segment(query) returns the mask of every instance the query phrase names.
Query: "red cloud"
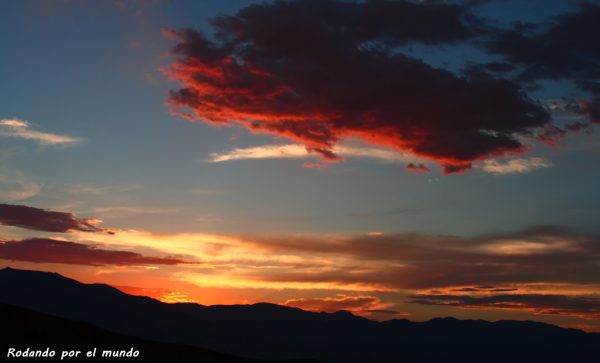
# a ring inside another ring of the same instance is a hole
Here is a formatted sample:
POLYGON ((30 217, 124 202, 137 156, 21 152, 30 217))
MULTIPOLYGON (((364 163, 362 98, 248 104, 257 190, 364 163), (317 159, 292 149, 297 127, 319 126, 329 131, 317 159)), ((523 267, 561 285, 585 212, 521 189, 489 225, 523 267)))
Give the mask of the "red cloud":
POLYGON ((109 265, 172 265, 186 263, 179 258, 171 257, 148 257, 135 252, 100 249, 94 246, 73 242, 43 238, 35 238, 18 241, 12 241, 0 242, 0 259, 16 260, 43 263, 55 263, 96 266, 109 265))
POLYGON ((382 1, 361 3, 347 3, 339 1, 315 2, 297 0, 266 5, 253 5, 232 16, 220 18, 215 22, 217 41, 212 41, 192 30, 169 31, 180 40, 173 52, 180 56, 167 73, 184 87, 170 93, 169 102, 174 112, 191 120, 200 120, 215 124, 239 123, 252 131, 282 136, 303 144, 308 150, 321 154, 325 160, 335 160, 334 145, 342 139, 356 137, 367 143, 388 147, 432 160, 442 165, 445 173, 456 173, 471 168, 471 162, 497 156, 524 152, 526 148, 520 139, 534 136, 551 124, 549 114, 537 103, 526 96, 516 82, 498 79, 482 72, 471 72, 461 77, 446 70, 436 68, 397 52, 397 46, 418 42, 432 44, 463 40, 472 35, 463 8, 455 6, 382 1))
POLYGON ((114 233, 107 229, 100 228, 96 225, 101 221, 94 219, 76 219, 73 213, 66 212, 50 211, 38 208, 21 205, 0 204, 0 224, 24 228, 34 230, 64 233, 76 230, 86 232, 101 232, 114 233))

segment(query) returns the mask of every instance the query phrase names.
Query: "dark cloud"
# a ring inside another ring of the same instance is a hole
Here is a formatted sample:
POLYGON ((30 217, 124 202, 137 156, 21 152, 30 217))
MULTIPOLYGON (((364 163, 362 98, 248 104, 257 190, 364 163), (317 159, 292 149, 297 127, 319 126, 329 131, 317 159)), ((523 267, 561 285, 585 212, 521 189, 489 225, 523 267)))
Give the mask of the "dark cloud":
POLYGON ((38 208, 21 205, 0 204, 0 224, 34 230, 63 233, 73 231, 96 232, 101 232, 114 233, 106 229, 100 228, 96 225, 101 221, 94 219, 76 219, 74 213, 64 212, 50 211, 38 208))
POLYGON ((593 99, 589 101, 584 103, 584 111, 589 117, 592 123, 600 123, 600 92, 598 92, 598 96, 593 99))
POLYGON ((332 261, 341 261, 318 269, 270 270, 268 274, 256 271, 251 277, 263 280, 277 281, 350 284, 361 284, 383 289, 427 289, 452 287, 489 290, 515 284, 557 283, 576 284, 600 284, 600 236, 580 233, 563 228, 546 226, 511 233, 486 235, 475 237, 464 237, 410 233, 374 236, 363 236, 331 238, 296 237, 249 239, 258 248, 280 254, 300 255, 307 257, 328 255, 332 261))
POLYGON ((521 139, 533 136, 550 124, 550 117, 544 108, 527 96, 516 82, 496 78, 484 72, 470 72, 464 76, 458 76, 446 70, 434 68, 421 61, 402 54, 399 47, 415 43, 434 45, 461 42, 485 33, 480 22, 468 13, 469 7, 439 3, 418 3, 406 1, 370 1, 357 3, 337 1, 296 0, 249 6, 233 16, 220 17, 214 21, 215 40, 210 40, 202 34, 189 29, 168 32, 179 41, 174 52, 180 58, 171 66, 170 75, 184 87, 170 93, 169 101, 176 112, 190 119, 219 124, 238 123, 253 131, 283 136, 300 143, 329 160, 337 159, 332 147, 343 138, 356 137, 368 143, 392 148, 432 160, 442 165, 445 173, 456 173, 469 169, 473 161, 526 151, 521 139))
POLYGON ((435 295, 418 295, 412 296, 409 302, 421 304, 451 306, 465 308, 484 309, 527 310, 537 314, 573 316, 588 319, 600 319, 600 297, 596 296, 576 296, 545 294, 512 294, 494 295, 477 297, 461 295, 435 295))
POLYGON ((414 173, 429 173, 430 171, 430 169, 425 165, 421 163, 416 164, 414 163, 410 163, 406 165, 406 169, 414 173))
POLYGON ((55 263, 96 266, 109 265, 172 265, 186 263, 179 258, 173 257, 148 257, 135 252, 101 249, 96 246, 66 241, 43 238, 36 238, 19 241, 0 241, 0 259, 34 262, 39 263, 55 263))
POLYGON ((593 35, 600 34, 600 6, 587 3, 582 3, 579 11, 563 15, 555 19, 546 30, 530 35, 517 29, 504 32, 488 42, 487 46, 490 51, 504 55, 511 63, 523 66, 522 78, 531 80, 542 79, 573 78, 577 80, 596 79, 600 78, 600 46, 593 35))
MULTIPOLYGON (((533 81, 543 79, 559 79, 571 81, 583 91, 593 94, 593 99, 582 99, 579 110, 584 114, 589 115, 589 123, 600 123, 600 118, 598 112, 598 100, 600 96, 600 45, 595 36, 600 33, 600 6, 581 1, 579 11, 562 15, 556 18, 541 31, 527 31, 517 28, 500 33, 487 43, 487 49, 492 52, 503 55, 509 63, 520 67, 520 79, 526 81, 533 81)), ((574 125, 566 125, 567 129, 571 131, 582 129, 583 124, 579 123, 574 125)))

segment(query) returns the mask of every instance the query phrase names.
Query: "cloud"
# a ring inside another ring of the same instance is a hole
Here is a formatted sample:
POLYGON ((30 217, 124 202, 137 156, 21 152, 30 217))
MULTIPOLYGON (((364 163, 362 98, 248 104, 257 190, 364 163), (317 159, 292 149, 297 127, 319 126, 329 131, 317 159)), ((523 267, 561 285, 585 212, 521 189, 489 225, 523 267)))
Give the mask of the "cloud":
POLYGON ((75 232, 76 237, 98 243, 137 247, 142 246, 193 257, 202 263, 194 266, 194 270, 185 271, 179 278, 203 286, 281 289, 327 289, 358 292, 381 291, 419 291, 425 289, 462 288, 488 285, 503 289, 519 287, 520 291, 528 287, 560 282, 566 285, 547 288, 550 293, 578 287, 582 290, 600 289, 600 277, 597 267, 600 250, 600 237, 557 227, 545 226, 508 233, 468 237, 411 233, 392 233, 367 235, 265 236, 229 236, 202 234, 156 234, 124 230, 115 235, 75 232))
POLYGON ((211 162, 216 163, 228 161, 250 159, 263 159, 286 158, 305 158, 311 156, 304 146, 293 144, 288 144, 286 145, 270 145, 245 148, 236 148, 224 153, 212 153, 209 160, 211 162))
POLYGON ((591 320, 600 319, 600 298, 598 295, 594 296, 575 296, 548 294, 504 294, 479 297, 474 297, 466 295, 418 295, 412 296, 409 302, 420 304, 450 306, 471 309, 524 310, 543 315, 550 315, 573 316, 591 320))
POLYGON ((104 232, 113 233, 108 230, 97 226, 102 221, 95 219, 76 219, 74 213, 65 212, 51 211, 22 205, 0 204, 0 224, 34 230, 63 233, 75 231, 92 232, 104 232))
POLYGON ((177 208, 142 208, 122 206, 112 206, 110 207, 104 207, 94 208, 93 211, 97 213, 108 215, 138 214, 172 214, 177 212, 180 210, 177 208))
POLYGON ((406 169, 414 173, 429 173, 430 171, 430 169, 425 165, 421 163, 417 164, 413 163, 409 163, 406 167, 406 169))
MULTIPOLYGON (((315 157, 315 154, 310 152, 305 146, 296 144, 284 144, 282 145, 267 145, 245 148, 235 148, 229 151, 221 153, 213 153, 210 155, 209 162, 218 163, 228 161, 254 159, 281 159, 285 158, 292 159, 303 159, 315 157)), ((338 155, 350 158, 359 158, 370 159, 385 163, 418 163, 424 166, 423 162, 428 162, 408 154, 382 148, 347 145, 342 144, 335 147, 334 152, 338 155)))
MULTIPOLYGON (((328 290, 347 294, 313 300, 294 299, 286 304, 323 309, 350 308, 364 303, 364 314, 378 310, 390 310, 386 307, 368 307, 369 299, 352 300, 343 297, 370 296, 382 292, 406 295, 444 295, 482 297, 513 294, 526 295, 562 295, 577 298, 586 298, 600 292, 600 274, 597 267, 600 262, 600 236, 555 226, 539 226, 518 231, 470 236, 437 235, 421 233, 375 233, 356 235, 229 236, 197 233, 160 234, 131 230, 120 230, 118 234, 92 234, 75 231, 73 237, 96 245, 123 246, 132 249, 144 248, 174 253, 198 262, 184 265, 170 277, 180 282, 190 283, 203 288, 290 290, 328 290)), ((559 315, 565 313, 558 310, 545 309, 545 313, 559 315)), ((534 312, 524 305, 523 311, 534 312)))
POLYGON ((322 312, 328 312, 333 313, 341 310, 350 311, 362 315, 368 315, 374 312, 382 312, 394 304, 382 303, 380 299, 373 296, 363 295, 355 296, 341 295, 336 297, 289 299, 282 304, 286 306, 296 307, 304 310, 322 312))
POLYGON ((581 1, 579 11, 565 14, 554 19, 549 25, 534 33, 523 29, 518 25, 513 29, 500 33, 487 43, 487 48, 492 52, 504 55, 512 64, 524 66, 521 77, 527 79, 548 79, 569 78, 580 80, 589 79, 593 80, 599 77, 597 61, 600 57, 600 49, 595 42, 593 35, 600 32, 600 6, 581 1))
POLYGON ((28 199, 38 194, 42 187, 38 184, 27 180, 23 174, 19 172, 15 172, 10 174, 0 171, 3 174, 0 174, 0 200, 9 201, 14 201, 28 199))
POLYGON ((525 152, 527 147, 521 140, 543 135, 552 124, 547 110, 525 94, 519 82, 497 78, 481 71, 457 75, 447 70, 436 68, 402 53, 401 47, 417 43, 435 45, 465 41, 486 33, 478 20, 468 13, 468 7, 438 3, 417 3, 405 1, 380 1, 358 2, 296 0, 249 6, 233 16, 223 16, 214 21, 216 36, 214 41, 191 29, 167 32, 179 42, 173 51, 178 57, 167 73, 183 87, 170 93, 169 102, 174 112, 191 120, 223 125, 240 124, 253 132, 274 134, 291 140, 322 156, 324 160, 339 160, 335 147, 340 141, 355 138, 369 144, 394 150, 438 163, 446 173, 459 173, 472 167, 472 162, 525 152))
MULTIPOLYGON (((600 236, 555 226, 540 226, 519 231, 467 237, 416 233, 370 233, 366 235, 341 235, 229 236, 193 233, 173 234, 160 234, 131 230, 120 230, 118 234, 90 234, 85 232, 102 230, 65 212, 53 212, 31 207, 1 204, 0 209, 0 222, 7 225, 54 232, 71 232, 74 241, 40 238, 0 242, 0 258, 21 261, 99 266, 106 265, 182 265, 169 278, 202 287, 270 289, 326 290, 349 293, 329 297, 299 298, 287 300, 285 305, 320 311, 349 310, 364 315, 390 313, 391 304, 371 295, 375 292, 391 292, 411 295, 411 303, 441 305, 469 308, 522 310, 536 314, 542 314, 597 318, 598 311, 591 308, 599 300, 600 276, 598 269, 600 250, 600 236), (172 251, 176 256, 154 257, 122 249, 137 251, 172 251), (188 263, 178 256, 187 256, 188 263)), ((169 299, 175 301, 187 298, 176 292, 169 299)))
POLYGON ((89 185, 71 184, 66 186, 66 190, 70 193, 76 194, 91 195, 103 195, 123 193, 129 193, 133 192, 142 188, 142 186, 138 184, 124 185, 115 185, 105 186, 89 185))
POLYGON ((494 159, 492 160, 487 160, 476 166, 486 172, 494 174, 502 174, 527 173, 539 169, 551 167, 552 163, 543 158, 537 157, 531 157, 529 158, 519 158, 507 160, 506 162, 501 162, 494 159))
POLYGON ((34 141, 41 145, 72 145, 80 142, 82 140, 71 136, 48 133, 33 130, 28 122, 17 119, 0 119, 0 136, 16 138, 34 141))
POLYGON ((512 232, 467 237, 416 233, 376 233, 368 235, 330 235, 228 236, 192 233, 182 234, 153 234, 141 231, 121 230, 115 235, 74 232, 74 237, 98 244, 137 247, 141 246, 188 256, 202 262, 180 276, 183 280, 204 286, 246 287, 277 289, 295 288, 304 289, 324 288, 341 291, 367 292, 372 291, 420 291, 426 289, 456 289, 489 286, 500 289, 519 288, 519 291, 532 291, 534 286, 553 284, 545 293, 554 293, 577 288, 577 294, 594 289, 600 292, 600 275, 597 268, 600 254, 600 236, 552 226, 543 226, 512 232))
POLYGON ((598 104, 600 97, 600 49, 594 36, 600 32, 600 5, 580 1, 578 11, 564 14, 556 18, 547 26, 536 26, 535 32, 527 31, 518 26, 512 29, 499 33, 486 43, 486 48, 491 52, 504 56, 507 61, 518 68, 518 79, 525 81, 534 81, 546 79, 567 80, 578 86, 580 90, 591 94, 592 98, 579 100, 571 110, 588 116, 587 124, 579 123, 564 126, 568 130, 574 131, 593 123, 599 123, 598 104))
POLYGON ((67 241, 44 238, 34 238, 20 241, 0 241, 0 259, 14 260, 41 263, 54 263, 97 266, 110 265, 172 265, 186 263, 177 257, 148 257, 135 252, 101 249, 96 246, 67 241))
POLYGON ((139 296, 146 296, 168 303, 198 303, 197 301, 191 298, 186 294, 180 291, 174 291, 162 288, 144 288, 128 286, 119 286, 111 285, 114 287, 127 294, 139 296))
POLYGON ((468 286, 547 283, 559 281, 571 284, 595 284, 600 287, 600 275, 597 270, 600 248, 600 236, 587 235, 556 227, 537 227, 526 230, 503 234, 494 234, 470 237, 419 234, 415 233, 389 234, 375 236, 301 237, 289 236, 251 239, 247 242, 271 254, 300 256, 304 259, 327 257, 330 263, 325 267, 314 269, 273 269, 267 274, 261 271, 253 272, 256 278, 281 282, 300 282, 369 285, 382 290, 425 289, 453 286, 461 287, 468 286))

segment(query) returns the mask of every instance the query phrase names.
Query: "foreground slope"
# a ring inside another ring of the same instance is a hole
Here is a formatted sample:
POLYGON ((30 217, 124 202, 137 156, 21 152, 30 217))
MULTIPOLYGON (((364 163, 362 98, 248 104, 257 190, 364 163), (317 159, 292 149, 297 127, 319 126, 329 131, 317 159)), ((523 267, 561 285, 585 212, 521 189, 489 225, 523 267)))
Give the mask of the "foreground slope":
POLYGON ((566 329, 541 323, 510 321, 489 322, 476 320, 436 319, 421 323, 399 320, 376 322, 343 312, 333 314, 308 312, 298 309, 269 304, 222 306, 205 306, 194 304, 166 304, 150 298, 128 295, 106 285, 94 284, 83 284, 56 274, 43 272, 3 269, 0 273, 0 301, 65 318, 86 322, 114 332, 157 341, 190 345, 241 356, 272 359, 313 358, 328 362, 425 362, 430 361, 485 362, 596 362, 600 353, 600 336, 572 329, 566 329))
POLYGON ((60 361, 63 351, 81 350, 79 359, 66 357, 62 361, 96 361, 120 359, 130 360, 147 363, 154 362, 188 362, 223 363, 316 363, 316 361, 303 360, 269 361, 235 357, 195 347, 150 341, 109 332, 86 323, 61 318, 19 307, 0 303, 0 350, 2 358, 9 360, 14 358, 6 356, 11 348, 17 351, 25 351, 28 347, 30 351, 39 350, 43 352, 48 348, 55 351, 55 355, 51 358, 45 357, 31 358, 27 360, 42 361, 60 361), (129 357, 111 358, 102 357, 102 352, 106 350, 113 352, 130 351, 139 351, 137 357, 133 358, 129 357), (96 348, 96 357, 87 357, 86 353, 96 348))

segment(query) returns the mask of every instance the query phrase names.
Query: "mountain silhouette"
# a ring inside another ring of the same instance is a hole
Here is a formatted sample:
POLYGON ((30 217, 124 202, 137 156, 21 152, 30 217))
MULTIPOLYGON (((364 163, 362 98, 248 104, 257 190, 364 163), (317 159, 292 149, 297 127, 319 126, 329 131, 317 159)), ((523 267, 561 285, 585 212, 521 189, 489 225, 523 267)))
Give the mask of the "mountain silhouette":
POLYGON ((312 360, 288 360, 268 361, 236 357, 199 348, 188 346, 150 341, 108 332, 90 324, 57 317, 23 308, 0 303, 0 320, 2 324, 0 331, 0 350, 5 358, 11 348, 15 349, 14 354, 18 351, 24 351, 28 348, 32 351, 39 351, 52 350, 56 353, 51 357, 39 357, 38 360, 61 361, 62 351, 68 351, 79 350, 78 358, 72 357, 63 359, 63 361, 99 361, 106 360, 105 351, 118 352, 139 352, 135 358, 135 362, 191 362, 216 363, 319 363, 312 360), (87 357, 86 353, 97 349, 94 357, 87 357))
POLYGON ((54 273, 19 270, 7 268, 0 270, 0 302, 30 309, 59 317, 88 323, 111 332, 148 340, 199 347, 234 355, 263 359, 315 359, 326 362, 494 362, 598 362, 600 355, 600 335, 531 321, 505 321, 459 320, 451 318, 439 318, 424 322, 412 322, 405 319, 377 322, 345 312, 329 313, 306 312, 300 309, 262 303, 251 305, 207 306, 195 304, 168 304, 146 297, 132 296, 104 284, 84 284, 54 273))

